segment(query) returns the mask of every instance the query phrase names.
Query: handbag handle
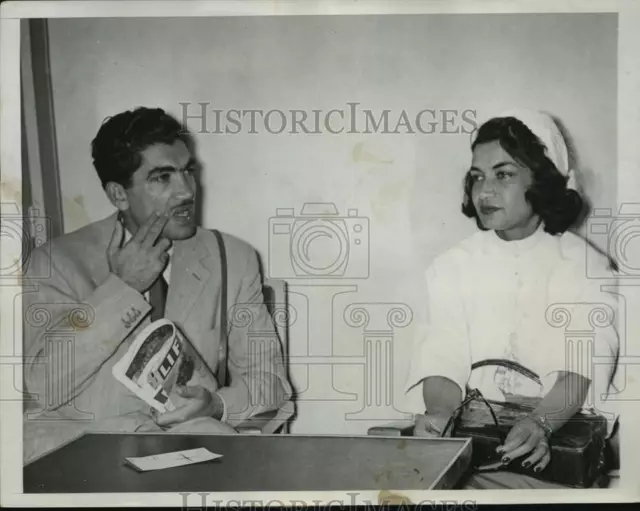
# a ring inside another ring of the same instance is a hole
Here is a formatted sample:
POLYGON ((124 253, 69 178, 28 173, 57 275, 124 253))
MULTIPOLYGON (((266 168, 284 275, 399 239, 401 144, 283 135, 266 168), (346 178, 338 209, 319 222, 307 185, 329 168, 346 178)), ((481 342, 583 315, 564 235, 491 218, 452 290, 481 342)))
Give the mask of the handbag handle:
POLYGON ((529 378, 538 384, 543 385, 538 374, 515 361, 507 359, 485 359, 476 362, 471 365, 471 370, 481 367, 493 365, 505 367, 515 371, 529 378))
POLYGON ((220 232, 214 229, 213 232, 216 237, 220 253, 221 269, 221 283, 220 330, 220 348, 222 352, 219 362, 218 378, 218 382, 221 387, 227 386, 228 364, 228 345, 227 322, 227 261, 224 241, 220 232))
POLYGON ((484 397, 478 389, 473 389, 468 392, 466 397, 462 402, 452 413, 440 435, 441 437, 445 437, 449 429, 454 427, 454 425, 464 407, 473 400, 478 399, 485 403, 489 410, 502 442, 506 439, 500 434, 499 429, 500 424, 491 405, 484 397))
MULTIPOLYGON (((455 421, 457 420, 464 407, 472 401, 478 399, 485 403, 490 412, 496 428, 500 426, 499 422, 491 404, 486 399, 478 389, 470 389, 467 386, 467 395, 460 405, 455 409, 447 422, 440 436, 444 437, 450 428, 454 428, 455 421)), ((507 359, 484 359, 471 364, 471 370, 481 367, 496 365, 504 367, 515 371, 529 378, 538 384, 542 385, 540 378, 535 372, 515 361, 507 359)), ((504 442, 504 438, 500 439, 504 442)))

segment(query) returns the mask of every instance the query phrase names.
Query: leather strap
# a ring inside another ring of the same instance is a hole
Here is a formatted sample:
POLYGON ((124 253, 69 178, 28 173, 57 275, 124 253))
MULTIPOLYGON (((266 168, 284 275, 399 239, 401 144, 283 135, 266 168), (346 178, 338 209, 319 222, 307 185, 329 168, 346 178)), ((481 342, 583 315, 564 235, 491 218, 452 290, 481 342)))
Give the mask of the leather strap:
POLYGON ((227 260, 225 247, 223 238, 220 232, 214 229, 213 232, 216 237, 220 253, 221 269, 221 280, 222 284, 221 288, 220 333, 220 344, 221 354, 219 362, 218 383, 221 387, 227 386, 228 362, 228 343, 227 320, 227 260))
POLYGON ((520 364, 517 362, 507 359, 485 359, 474 363, 471 367, 472 370, 480 367, 492 365, 502 366, 515 371, 529 378, 538 384, 543 385, 539 377, 536 373, 520 364))
MULTIPOLYGON (((456 424, 463 410, 471 401, 476 400, 482 401, 487 407, 492 417, 495 426, 499 427, 499 422, 491 404, 492 401, 485 399, 481 392, 477 389, 472 389, 467 385, 466 391, 467 396, 462 402, 454 411, 451 416, 441 435, 445 436, 450 428, 452 428, 452 435, 455 435, 455 430, 456 424)), ((471 370, 481 367, 488 366, 500 366, 508 368, 517 372, 531 379, 541 385, 541 381, 539 377, 536 373, 517 362, 507 359, 483 359, 472 364, 471 370)), ((515 403, 498 403, 502 405, 512 406, 516 408, 524 408, 515 403)))

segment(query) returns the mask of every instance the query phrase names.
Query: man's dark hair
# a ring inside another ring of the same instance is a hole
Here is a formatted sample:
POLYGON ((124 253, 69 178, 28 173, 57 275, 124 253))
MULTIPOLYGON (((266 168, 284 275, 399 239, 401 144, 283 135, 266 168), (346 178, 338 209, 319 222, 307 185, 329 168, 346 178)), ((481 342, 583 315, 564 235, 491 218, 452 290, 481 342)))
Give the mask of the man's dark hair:
MULTIPOLYGON (((521 121, 514 117, 492 118, 480 127, 477 136, 472 145, 472 151, 479 144, 498 141, 500 145, 512 158, 532 171, 533 183, 525 193, 525 197, 534 212, 541 217, 546 232, 552 235, 565 232, 576 222, 583 208, 583 200, 576 191, 567 188, 565 178, 545 153, 545 146, 535 134, 521 121)), ((471 198, 471 193, 474 182, 472 177, 468 171, 464 179, 464 194, 462 211, 467 217, 475 218, 479 229, 488 230, 481 224, 471 198)))
POLYGON ((93 163, 104 188, 108 182, 116 182, 125 187, 131 186, 132 176, 142 163, 141 151, 154 144, 162 143, 170 145, 179 140, 183 141, 190 149, 192 145, 192 139, 187 129, 175 118, 160 108, 139 107, 133 110, 126 111, 105 119, 92 143, 92 153, 93 163))

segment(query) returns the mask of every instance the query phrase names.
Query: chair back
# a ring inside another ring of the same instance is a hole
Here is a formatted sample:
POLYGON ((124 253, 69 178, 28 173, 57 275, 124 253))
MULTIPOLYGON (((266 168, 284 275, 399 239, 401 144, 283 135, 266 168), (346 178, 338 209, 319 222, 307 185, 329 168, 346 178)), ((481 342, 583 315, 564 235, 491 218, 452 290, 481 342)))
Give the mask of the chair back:
POLYGON ((275 279, 265 279, 263 286, 263 292, 265 304, 269 312, 273 319, 276 330, 282 345, 283 354, 287 359, 288 355, 288 306, 286 281, 275 279))
MULTIPOLYGON (((277 279, 266 279, 263 284, 263 294, 265 304, 273 320, 277 335, 279 337, 282 350, 285 373, 290 383, 291 381, 289 371, 289 307, 286 281, 277 279)), ((287 421, 280 431, 283 433, 289 433, 289 425, 287 421)), ((293 403, 287 403, 286 408, 293 410, 293 403)))

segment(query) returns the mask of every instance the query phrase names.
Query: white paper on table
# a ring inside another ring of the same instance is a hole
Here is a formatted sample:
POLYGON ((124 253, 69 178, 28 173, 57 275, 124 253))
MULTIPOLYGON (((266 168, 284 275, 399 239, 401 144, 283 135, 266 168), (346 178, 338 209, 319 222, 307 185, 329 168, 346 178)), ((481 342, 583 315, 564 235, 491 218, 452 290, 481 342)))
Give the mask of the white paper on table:
POLYGON ((222 455, 210 452, 205 448, 198 448, 196 449, 180 451, 142 457, 135 457, 125 458, 126 461, 139 471, 145 471, 156 470, 175 467, 204 462, 222 457, 222 455))

